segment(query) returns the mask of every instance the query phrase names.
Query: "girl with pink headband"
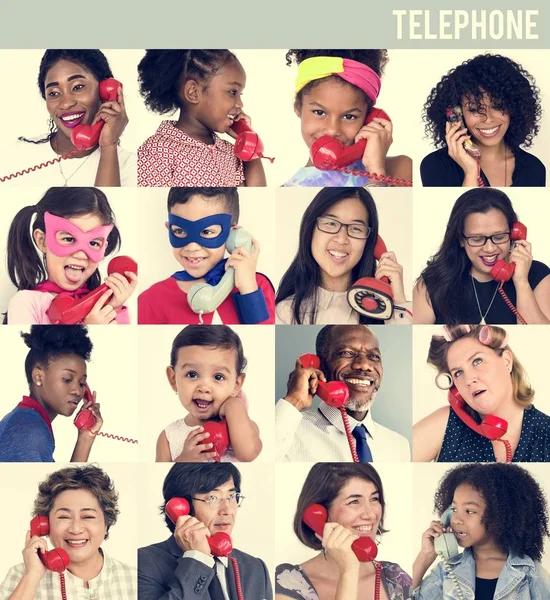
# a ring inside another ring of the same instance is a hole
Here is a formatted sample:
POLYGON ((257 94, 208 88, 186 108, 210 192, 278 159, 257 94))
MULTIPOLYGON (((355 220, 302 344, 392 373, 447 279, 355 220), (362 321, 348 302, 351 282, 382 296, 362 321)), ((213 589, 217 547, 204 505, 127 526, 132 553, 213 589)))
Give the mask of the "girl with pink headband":
MULTIPOLYGON (((8 324, 50 324, 48 310, 55 296, 61 293, 69 295, 78 301, 100 285, 101 279, 98 267, 103 258, 115 252, 120 246, 121 241, 120 234, 114 222, 114 214, 104 193, 96 188, 68 188, 50 188, 37 205, 24 207, 16 215, 10 227, 8 238, 7 260, 10 279, 19 291, 11 299, 8 307, 7 320, 8 324)), ((87 324, 129 323, 128 309, 123 305, 135 290, 137 283, 137 274, 128 272, 111 274, 103 281, 108 289, 98 300, 83 322, 87 324)))
POLYGON ((376 116, 366 124, 367 116, 375 106, 381 87, 381 76, 388 59, 386 50, 289 50, 286 55, 287 64, 291 66, 293 59, 299 66, 294 88, 296 93, 294 109, 301 122, 302 137, 312 153, 316 152, 321 137, 329 136, 341 143, 347 153, 356 142, 367 140, 367 146, 347 165, 324 165, 323 169, 315 167, 313 156, 284 186, 314 186, 323 187, 336 186, 405 185, 412 178, 412 160, 406 156, 386 157, 392 142, 392 122, 384 115, 376 116))

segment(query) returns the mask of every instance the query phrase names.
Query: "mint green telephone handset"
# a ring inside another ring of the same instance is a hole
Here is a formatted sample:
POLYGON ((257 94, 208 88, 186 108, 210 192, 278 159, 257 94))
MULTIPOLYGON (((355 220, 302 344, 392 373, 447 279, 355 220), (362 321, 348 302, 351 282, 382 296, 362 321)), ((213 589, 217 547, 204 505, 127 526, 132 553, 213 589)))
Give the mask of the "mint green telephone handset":
MULTIPOLYGON (((459 554, 459 549, 457 541, 453 533, 445 533, 434 539, 434 543, 435 551, 443 561, 444 569, 451 579, 458 595, 459 600, 465 600, 459 581, 452 567, 449 563, 449 559, 459 554)), ((451 506, 441 516, 442 525, 446 528, 450 527, 453 510, 451 506)))
MULTIPOLYGON (((204 282, 198 283, 192 286, 187 295, 188 304, 194 312, 200 315, 210 313, 216 310, 232 291, 235 285, 235 275, 233 267, 229 267, 218 284, 213 286, 204 282)), ((231 230, 226 243, 226 249, 230 254, 237 248, 244 247, 250 252, 252 252, 252 235, 246 230, 241 228, 231 230)))

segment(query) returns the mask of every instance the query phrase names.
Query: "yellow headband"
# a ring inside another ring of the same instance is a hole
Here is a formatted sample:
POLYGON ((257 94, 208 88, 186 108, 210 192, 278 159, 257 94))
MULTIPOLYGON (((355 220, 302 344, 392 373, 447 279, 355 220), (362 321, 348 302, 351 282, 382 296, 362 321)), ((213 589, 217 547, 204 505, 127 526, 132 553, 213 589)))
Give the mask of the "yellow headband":
POLYGON ((344 71, 343 58, 339 57, 324 57, 320 56, 307 59, 301 62, 298 67, 298 72, 295 83, 295 92, 297 93, 310 82, 317 79, 321 79, 344 71))

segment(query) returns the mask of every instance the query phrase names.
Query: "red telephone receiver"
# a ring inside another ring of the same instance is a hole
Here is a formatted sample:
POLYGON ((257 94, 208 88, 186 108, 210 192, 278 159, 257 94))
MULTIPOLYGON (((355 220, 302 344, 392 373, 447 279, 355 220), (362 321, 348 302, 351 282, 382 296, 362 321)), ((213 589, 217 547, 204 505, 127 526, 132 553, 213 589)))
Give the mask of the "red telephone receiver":
POLYGON ((264 146, 259 137, 249 126, 243 118, 232 122, 231 128, 237 135, 234 147, 234 154, 240 159, 245 162, 260 158, 265 158, 273 163, 274 159, 263 155, 264 146))
POLYGON ((218 455, 213 459, 217 462, 220 462, 222 456, 227 450, 230 445, 229 432, 227 422, 225 419, 218 421, 207 421, 201 424, 205 433, 209 433, 210 435, 206 442, 213 444, 213 448, 206 451, 208 452, 215 451, 218 455))
MULTIPOLYGON (((324 527, 328 519, 328 513, 326 508, 320 504, 312 504, 306 508, 303 514, 302 519, 304 523, 320 536, 322 536, 324 527)), ((352 543, 352 549, 357 558, 360 562, 370 562, 375 560, 378 548, 374 540, 369 537, 361 537, 352 543)))
MULTIPOLYGON (((394 309, 392 289, 388 277, 383 276, 381 280, 371 277, 365 277, 361 278, 354 283, 348 291, 347 296, 348 303, 354 310, 367 317, 383 320, 390 319, 393 314, 394 309)), ((374 250, 374 259, 380 260, 381 255, 388 250, 382 238, 379 235, 374 250)))
MULTIPOLYGON (((46 313, 52 324, 68 324, 72 325, 81 322, 89 313, 102 294, 109 289, 104 283, 79 300, 76 300, 68 294, 61 293, 54 297, 51 304, 46 313)), ((137 274, 137 263, 131 258, 127 256, 119 256, 114 258, 109 262, 107 270, 108 274, 117 273, 124 274, 125 271, 132 272, 137 274)))
MULTIPOLYGON (((349 165, 361 159, 366 148, 367 140, 363 139, 350 146, 345 146, 338 140, 330 136, 326 135, 315 140, 310 149, 310 154, 311 160, 317 169, 331 171, 340 169, 349 165)), ((365 121, 365 125, 369 124, 375 118, 380 118, 391 120, 385 111, 374 107, 368 114, 365 121)))
MULTIPOLYGON (((338 408, 343 407, 349 398, 349 391, 347 387, 343 382, 335 381, 331 381, 327 383, 318 380, 317 390, 316 394, 326 403, 331 406, 338 408)), ((309 368, 320 369, 320 361, 319 357, 313 354, 305 354, 299 357, 301 366, 304 368, 309 368)))
MULTIPOLYGON (((66 551, 60 548, 56 548, 43 554, 39 550, 38 554, 45 567, 49 570, 60 573, 67 569, 70 563, 69 557, 66 551)), ((41 537, 49 534, 50 529, 48 516, 38 515, 30 521, 30 532, 31 536, 37 536, 41 537)))
MULTIPOLYGON (((491 277, 495 280, 501 283, 509 281, 512 277, 515 271, 515 263, 510 263, 504 260, 498 260, 491 270, 491 277)), ((520 222, 515 222, 512 226, 510 234, 510 240, 513 242, 520 240, 526 240, 527 236, 527 227, 520 222)))
MULTIPOLYGON (((104 124, 104 120, 100 120, 93 125, 79 125, 74 128, 71 133, 71 140, 77 151, 84 151, 94 147, 98 144, 99 138, 104 124)), ((99 82, 99 95, 102 102, 114 102, 118 100, 118 89, 123 85, 112 77, 99 82)))

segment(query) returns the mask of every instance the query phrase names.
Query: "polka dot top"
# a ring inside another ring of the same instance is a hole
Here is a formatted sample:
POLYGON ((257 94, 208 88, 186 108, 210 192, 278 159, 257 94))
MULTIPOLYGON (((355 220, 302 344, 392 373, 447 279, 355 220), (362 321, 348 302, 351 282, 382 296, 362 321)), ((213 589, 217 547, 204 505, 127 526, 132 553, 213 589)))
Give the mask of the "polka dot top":
MULTIPOLYGON (((491 441, 472 430, 458 418, 455 412, 451 409, 440 454, 436 462, 497 462, 491 441)), ((519 443, 511 462, 550 462, 550 417, 533 407, 525 409, 519 443)))

